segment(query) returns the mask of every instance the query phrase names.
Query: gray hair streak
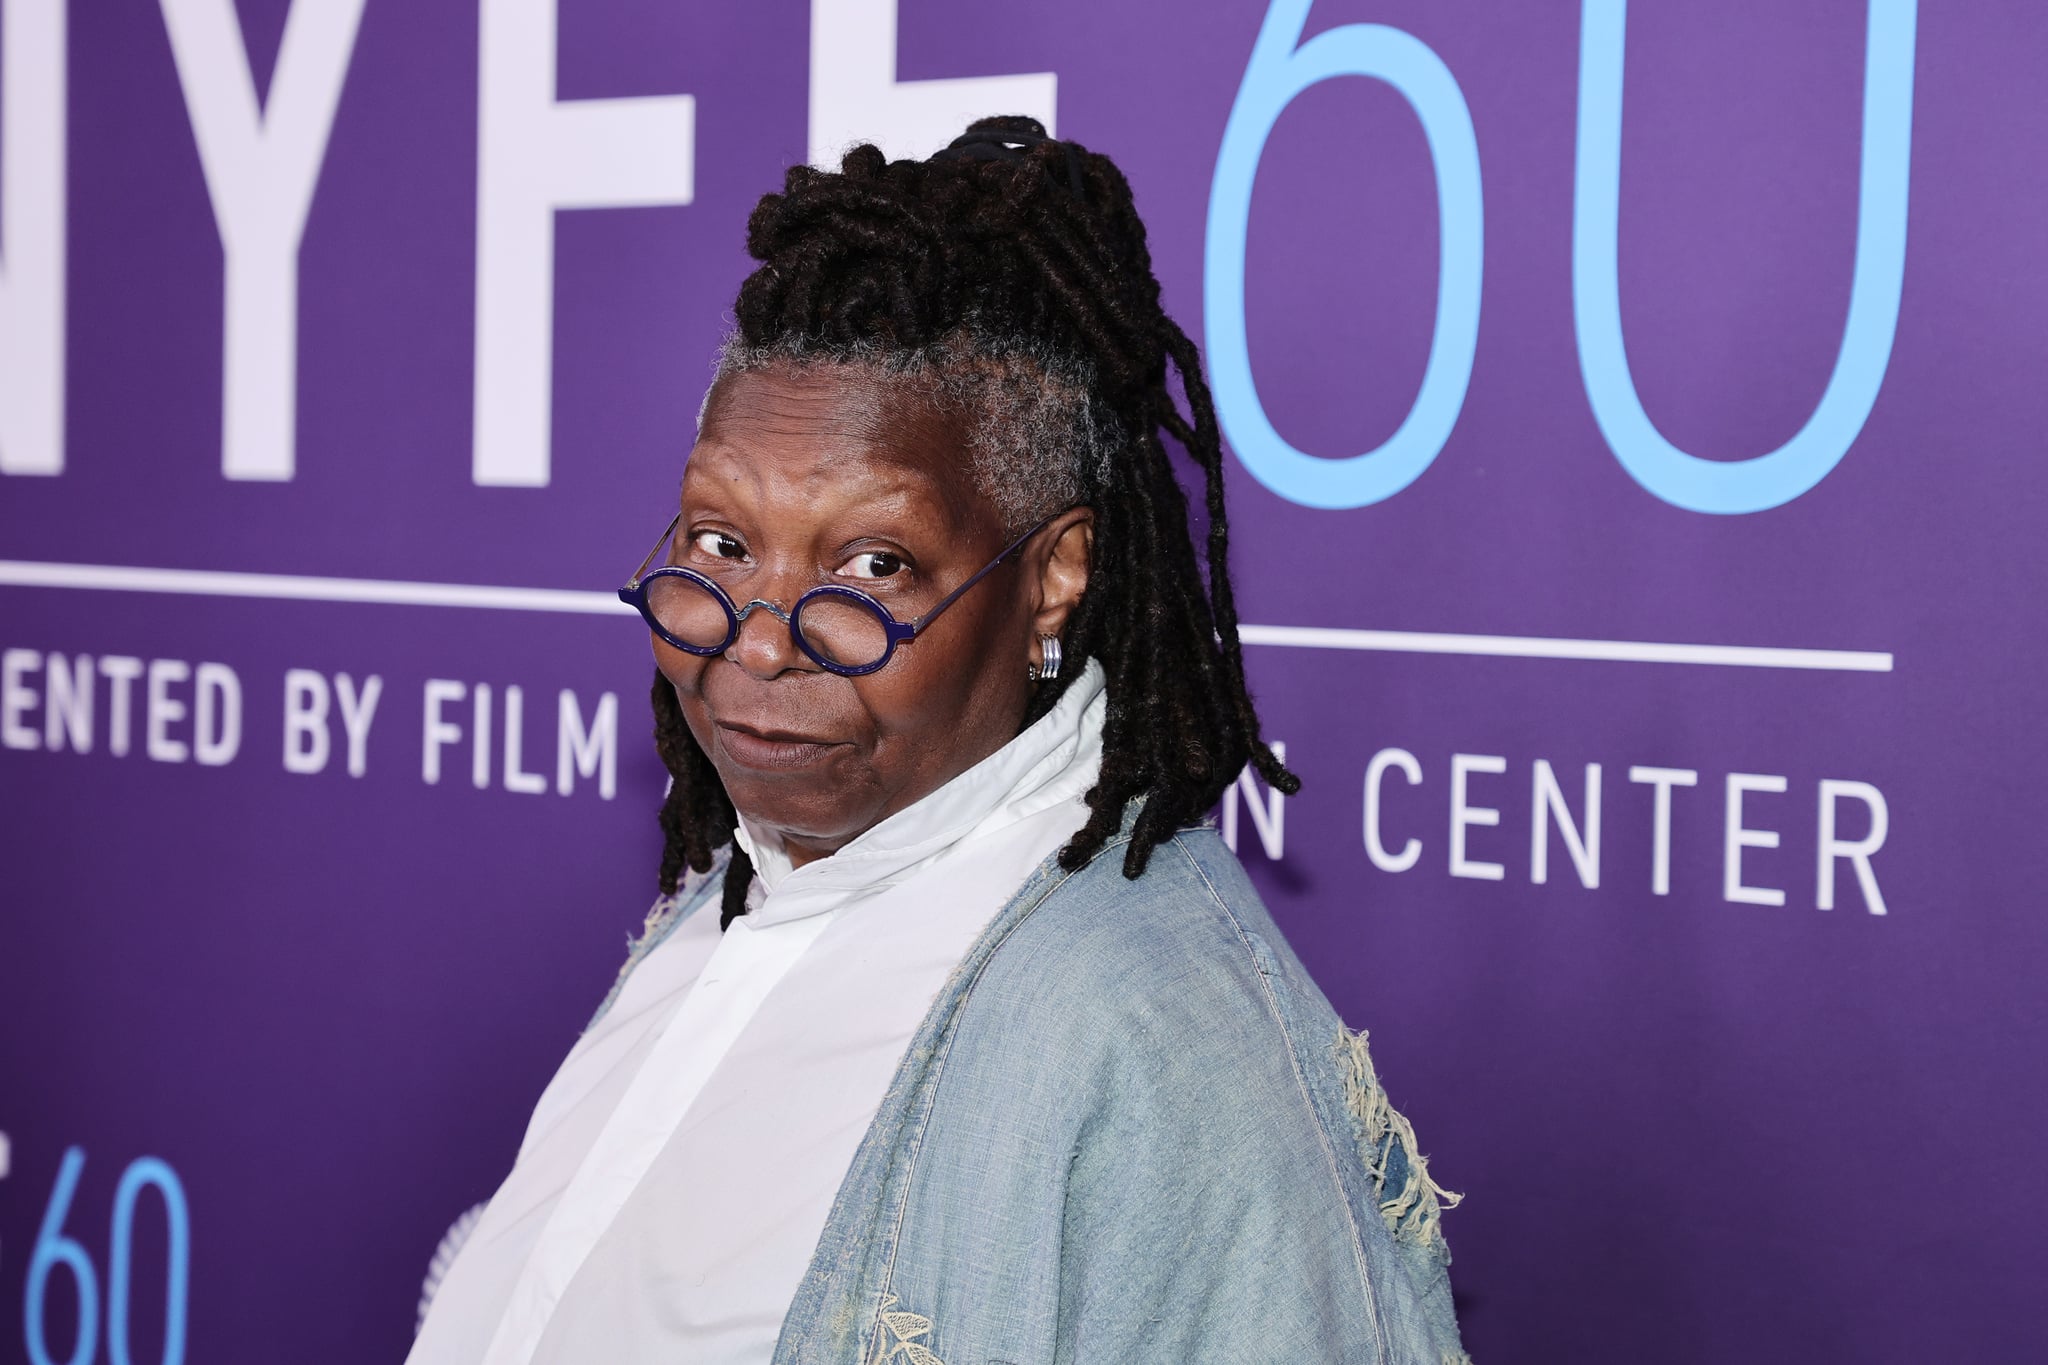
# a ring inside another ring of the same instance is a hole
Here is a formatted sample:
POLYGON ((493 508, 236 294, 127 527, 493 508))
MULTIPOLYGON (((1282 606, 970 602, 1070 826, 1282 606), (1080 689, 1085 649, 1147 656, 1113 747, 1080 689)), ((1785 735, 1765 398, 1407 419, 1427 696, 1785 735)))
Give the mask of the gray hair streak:
POLYGON ((1124 438, 1115 417, 1095 398, 1095 370, 1086 360, 1033 339, 994 337, 965 324, 929 346, 906 347, 877 342, 823 345, 796 334, 766 345, 750 346, 731 334, 718 353, 712 389, 728 376, 777 368, 841 367, 858 370, 957 424, 965 433, 976 486, 995 505, 1006 528, 1014 533, 1090 497, 1102 486, 1124 438))

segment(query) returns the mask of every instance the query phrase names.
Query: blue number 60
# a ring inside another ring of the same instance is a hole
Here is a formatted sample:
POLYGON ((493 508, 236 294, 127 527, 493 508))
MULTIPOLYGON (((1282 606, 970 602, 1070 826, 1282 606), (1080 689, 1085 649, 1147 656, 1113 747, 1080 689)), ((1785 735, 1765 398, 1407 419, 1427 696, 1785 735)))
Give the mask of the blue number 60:
MULTIPOLYGON (((144 1186, 155 1186, 164 1202, 167 1229, 166 1327, 161 1359, 164 1365, 182 1365, 185 1358, 190 1236, 189 1214, 182 1185, 170 1166, 156 1157, 142 1157, 124 1170, 113 1200, 107 1303, 108 1353, 112 1365, 132 1365, 128 1325, 134 1219, 137 1201, 144 1186)), ((97 1277, 85 1247, 62 1232, 86 1159, 83 1150, 74 1146, 65 1150, 31 1256, 25 1290, 24 1335, 30 1365, 56 1365, 49 1350, 45 1305, 51 1272, 59 1266, 71 1271, 76 1287, 78 1322, 72 1352, 65 1365, 90 1365, 96 1349, 99 1309, 97 1277)))
POLYGON ((1327 31, 1297 47, 1312 0, 1274 0, 1260 30, 1221 143, 1210 199, 1204 267, 1204 304, 1208 356, 1221 425, 1240 459, 1262 484, 1295 503, 1323 509, 1357 508, 1386 499, 1409 485, 1432 463, 1451 434, 1468 387, 1477 339, 1482 275, 1482 194, 1478 150, 1470 112, 1454 76, 1432 49, 1405 32, 1381 24, 1352 24, 1327 31), (1440 253, 1436 322, 1423 380, 1412 408, 1392 436, 1375 450, 1343 459, 1320 459, 1293 448, 1272 426, 1256 393, 1245 326, 1245 250, 1254 179, 1266 139, 1284 108, 1302 91, 1324 80, 1350 74, 1384 80, 1407 99, 1421 121, 1438 180, 1440 253))

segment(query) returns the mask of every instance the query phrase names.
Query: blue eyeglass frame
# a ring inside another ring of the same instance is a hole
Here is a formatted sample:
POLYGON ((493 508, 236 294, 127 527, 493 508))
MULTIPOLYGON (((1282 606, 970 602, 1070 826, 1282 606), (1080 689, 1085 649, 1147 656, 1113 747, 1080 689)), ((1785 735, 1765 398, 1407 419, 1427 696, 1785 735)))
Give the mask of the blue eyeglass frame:
POLYGON ((755 598, 739 608, 716 581, 697 570, 671 565, 648 568, 676 532, 683 515, 678 512, 626 584, 616 592, 621 601, 636 608, 650 629, 669 645, 696 656, 710 657, 722 654, 733 644, 744 621, 758 605, 788 625, 792 641, 803 654, 822 668, 839 676, 858 677, 878 671, 893 658, 897 646, 911 642, 936 618, 990 572, 1010 558, 1067 509, 1062 509, 1028 529, 1001 553, 911 623, 899 622, 882 602, 864 591, 836 584, 819 584, 800 595, 787 613, 764 599, 755 598), (799 623, 807 604, 824 597, 850 598, 875 614, 885 630, 886 644, 880 659, 864 665, 848 666, 826 658, 806 640, 799 623), (724 640, 715 646, 692 645, 669 633, 658 620, 648 601, 648 585, 662 576, 682 576, 709 592, 726 612, 728 627, 724 640))

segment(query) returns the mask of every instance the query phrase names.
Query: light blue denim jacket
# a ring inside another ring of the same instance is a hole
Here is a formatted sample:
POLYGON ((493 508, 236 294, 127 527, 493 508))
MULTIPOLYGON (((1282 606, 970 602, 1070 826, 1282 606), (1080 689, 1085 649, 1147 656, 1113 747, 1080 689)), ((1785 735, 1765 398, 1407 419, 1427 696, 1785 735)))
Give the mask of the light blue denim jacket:
MULTIPOLYGON (((1393 1362, 1428 1365, 1465 1363, 1453 1314, 1438 1199, 1405 1120, 1386 1103, 1360 1034, 1348 1032, 1278 932, 1235 858, 1211 828, 1186 829, 1156 849, 1141 879, 1122 876, 1126 831, 1075 873, 1045 862, 977 939, 924 1018, 849 1169, 781 1332, 774 1365, 1190 1365, 1195 1362, 1393 1362)), ((620 977, 689 914, 717 906, 718 868, 657 908, 620 977)))

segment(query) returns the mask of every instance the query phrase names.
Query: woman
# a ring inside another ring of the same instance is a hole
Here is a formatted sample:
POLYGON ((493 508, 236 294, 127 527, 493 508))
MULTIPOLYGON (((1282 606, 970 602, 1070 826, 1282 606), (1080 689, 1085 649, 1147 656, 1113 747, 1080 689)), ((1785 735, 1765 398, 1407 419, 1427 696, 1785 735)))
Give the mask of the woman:
POLYGON ((834 174, 797 167, 751 216, 749 276, 684 475, 680 512, 624 591, 654 632, 656 741, 675 781, 662 811, 664 892, 611 995, 538 1104, 516 1164, 450 1271, 411 1358, 416 1362, 985 1362, 1459 1361, 1437 1195, 1367 1059, 1289 950, 1205 816, 1247 763, 1284 791, 1299 785, 1262 742, 1243 677, 1228 575, 1220 439, 1194 345, 1164 313, 1128 185, 1110 161, 1016 118, 984 120, 928 162, 893 162, 857 147, 834 174), (1206 488, 1206 580, 1164 437, 1199 464, 1206 488))

